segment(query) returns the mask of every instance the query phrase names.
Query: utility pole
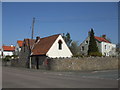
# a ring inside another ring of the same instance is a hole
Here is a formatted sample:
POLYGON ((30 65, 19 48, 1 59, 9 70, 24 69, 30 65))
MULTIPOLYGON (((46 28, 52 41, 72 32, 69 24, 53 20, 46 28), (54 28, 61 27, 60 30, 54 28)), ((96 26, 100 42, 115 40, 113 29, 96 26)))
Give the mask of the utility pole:
POLYGON ((33 17, 32 28, 32 34, 31 39, 33 39, 34 31, 34 29, 35 17, 33 17))
MULTIPOLYGON (((32 28, 32 32, 31 39, 33 39, 34 31, 34 29, 35 17, 33 17, 32 28)), ((31 69, 32 68, 31 61, 32 60, 31 55, 31 46, 30 48, 30 52, 29 55, 30 53, 29 60, 29 68, 31 69)), ((29 43, 30 43, 30 42, 29 41, 29 43)))

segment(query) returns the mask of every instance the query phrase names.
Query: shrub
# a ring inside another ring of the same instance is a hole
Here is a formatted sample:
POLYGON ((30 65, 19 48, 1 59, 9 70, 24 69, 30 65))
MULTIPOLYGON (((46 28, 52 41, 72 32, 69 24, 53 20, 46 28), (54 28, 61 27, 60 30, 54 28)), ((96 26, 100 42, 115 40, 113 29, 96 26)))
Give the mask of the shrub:
POLYGON ((11 60, 11 56, 7 55, 9 56, 7 56, 4 58, 2 59, 5 61, 10 61, 11 60))
POLYGON ((102 53, 98 52, 93 52, 89 53, 89 56, 97 56, 101 57, 102 55, 102 53))
POLYGON ((77 54, 72 57, 84 57, 84 56, 80 54, 77 54))

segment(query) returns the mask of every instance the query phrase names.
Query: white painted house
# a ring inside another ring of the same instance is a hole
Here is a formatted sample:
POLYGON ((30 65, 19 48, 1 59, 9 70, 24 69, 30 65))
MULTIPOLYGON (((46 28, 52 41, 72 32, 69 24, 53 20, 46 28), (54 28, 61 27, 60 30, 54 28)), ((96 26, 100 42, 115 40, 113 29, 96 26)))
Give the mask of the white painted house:
POLYGON ((2 48, 0 54, 3 58, 8 55, 11 56, 14 54, 15 48, 13 45, 9 46, 4 46, 6 45, 2 46, 2 48))
MULTIPOLYGON (((95 38, 99 51, 103 54, 101 55, 108 56, 115 56, 116 54, 116 44, 114 44, 105 39, 105 37, 103 38, 104 37, 99 37, 95 36, 95 38)), ((87 39, 83 41, 80 45, 80 50, 81 54, 85 55, 89 54, 87 53, 88 51, 88 47, 90 38, 89 36, 86 38, 87 39)))
POLYGON ((23 41, 19 40, 18 40, 16 45, 15 48, 15 54, 18 55, 19 55, 20 52, 23 44, 23 41))
POLYGON ((35 38, 37 39, 24 39, 23 41, 23 45, 19 55, 20 55, 19 58, 20 56, 19 60, 20 58, 19 63, 22 65, 20 66, 24 66, 30 68, 34 67, 38 69, 43 66, 45 65, 46 61, 49 61, 49 59, 54 58, 69 58, 73 56, 69 48, 68 47, 60 34, 56 34, 58 35, 54 35, 42 38, 38 37, 35 38))
POLYGON ((32 55, 45 55, 51 58, 64 58, 62 57, 67 58, 68 57, 72 57, 72 54, 69 48, 68 47, 60 34, 51 36, 43 38, 42 38, 37 41, 36 42, 33 48, 31 56, 32 55))

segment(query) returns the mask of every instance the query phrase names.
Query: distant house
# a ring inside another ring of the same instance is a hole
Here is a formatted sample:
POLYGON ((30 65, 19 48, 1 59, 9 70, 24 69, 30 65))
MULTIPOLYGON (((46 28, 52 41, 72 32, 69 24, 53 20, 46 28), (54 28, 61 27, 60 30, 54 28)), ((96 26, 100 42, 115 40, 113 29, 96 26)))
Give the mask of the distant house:
POLYGON ((35 43, 35 39, 30 39, 26 38, 25 40, 24 38, 22 45, 19 55, 19 62, 18 62, 20 66, 27 67, 29 67, 29 62, 32 48, 35 43))
MULTIPOLYGON (((116 44, 111 43, 111 42, 106 39, 106 35, 103 36, 105 37, 98 37, 96 36, 94 37, 96 41, 99 51, 100 53, 101 51, 102 55, 107 56, 112 56, 116 55, 116 44)), ((81 54, 86 55, 88 54, 88 47, 90 38, 89 35, 88 36, 80 45, 80 50, 81 54)))
POLYGON ((3 45, 0 53, 3 58, 8 55, 11 56, 14 54, 15 50, 15 46, 11 45, 12 46, 7 46, 3 45))
POLYGON ((72 53, 71 52, 67 46, 65 42, 60 34, 56 34, 58 35, 53 35, 48 37, 44 37, 44 38, 37 37, 35 41, 35 39, 24 39, 22 48, 21 53, 21 59, 20 61, 24 60, 25 61, 24 64, 26 61, 26 64, 29 68, 30 64, 31 64, 31 65, 36 67, 37 69, 41 66, 39 65, 43 65, 44 61, 49 57, 50 58, 63 58, 72 57, 72 53))
POLYGON ((20 52, 23 44, 23 41, 19 40, 18 40, 16 45, 15 48, 15 54, 18 55, 19 55, 20 52))

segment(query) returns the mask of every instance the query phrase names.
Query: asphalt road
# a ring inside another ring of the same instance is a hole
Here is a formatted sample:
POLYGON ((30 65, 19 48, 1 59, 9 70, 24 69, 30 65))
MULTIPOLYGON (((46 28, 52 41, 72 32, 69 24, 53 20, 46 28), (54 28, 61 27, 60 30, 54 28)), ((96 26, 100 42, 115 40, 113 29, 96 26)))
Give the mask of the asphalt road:
POLYGON ((82 72, 58 72, 50 71, 27 69, 21 68, 7 67, 3 67, 2 76, 3 77, 2 84, 3 88, 118 88, 118 81, 117 77, 118 73, 117 70, 101 71, 82 72))

